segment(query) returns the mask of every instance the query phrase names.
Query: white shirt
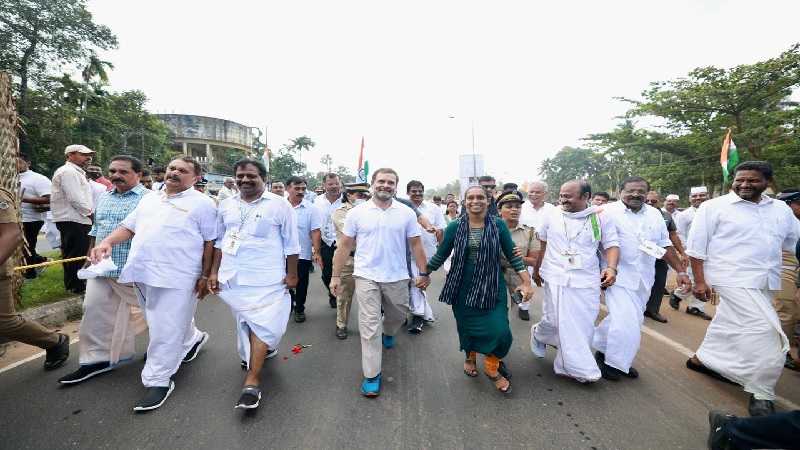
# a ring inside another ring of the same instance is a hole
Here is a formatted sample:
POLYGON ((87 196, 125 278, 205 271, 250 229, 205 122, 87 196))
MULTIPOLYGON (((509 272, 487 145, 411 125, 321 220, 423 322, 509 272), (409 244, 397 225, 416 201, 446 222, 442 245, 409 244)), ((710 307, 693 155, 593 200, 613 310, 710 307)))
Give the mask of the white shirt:
POLYGON ((676 231, 683 247, 686 248, 688 241, 688 237, 692 222, 695 216, 697 209, 693 207, 689 207, 683 211, 674 219, 676 227, 676 231))
MULTIPOLYGON (((19 178, 22 198, 32 198, 39 197, 51 194, 51 181, 45 176, 30 170, 28 170, 19 174, 19 178)), ((21 202, 22 222, 45 221, 45 212, 39 212, 34 209, 35 205, 29 203, 21 202)))
POLYGON ((89 183, 91 190, 93 206, 96 206, 100 196, 107 192, 106 186, 100 183, 96 182, 92 180, 89 180, 89 183))
POLYGON ((220 202, 225 199, 234 196, 238 191, 232 188, 229 188, 223 185, 223 186, 219 191, 217 195, 217 200, 220 202))
POLYGON ((590 220, 586 217, 571 217, 560 209, 554 207, 546 209, 540 209, 541 218, 540 222, 541 228, 537 229, 540 240, 547 243, 545 254, 540 269, 540 274, 546 282, 561 286, 568 286, 577 288, 600 287, 600 262, 598 256, 598 250, 619 247, 616 228, 613 218, 604 212, 596 212, 601 236, 599 242, 595 241, 590 220), (576 270, 565 270, 563 253, 568 250, 575 251, 580 255, 582 269, 576 270), (571 240, 567 238, 568 229, 571 240))
POLYGON ((345 219, 343 234, 356 239, 357 243, 354 260, 354 275, 378 282, 392 282, 410 279, 406 257, 407 239, 421 235, 415 212, 394 199, 387 210, 382 210, 371 200, 351 209, 345 219))
POLYGON ((232 232, 245 236, 234 256, 222 250, 222 258, 218 276, 219 283, 224 283, 236 276, 236 280, 239 285, 254 286, 266 286, 283 283, 286 275, 286 256, 299 254, 301 249, 298 239, 298 230, 297 217, 291 205, 285 199, 270 192, 265 189, 260 199, 248 204, 242 200, 238 193, 220 203, 217 221, 217 237, 215 248, 220 249, 232 232))
POLYGON ((789 206, 783 202, 774 200, 764 195, 758 204, 743 200, 734 192, 706 201, 697 209, 688 237, 687 254, 694 258, 704 260, 704 272, 706 284, 717 286, 781 290, 781 248, 794 253, 798 235, 794 216, 789 206))
POLYGON ((658 209, 645 204, 636 214, 621 201, 604 205, 604 210, 614 217, 620 249, 620 255, 615 285, 636 290, 642 285, 649 289, 654 283, 656 258, 639 249, 643 239, 649 240, 661 248, 672 246, 664 220, 664 217, 658 209))
POLYGON ((51 186, 51 209, 53 222, 74 222, 82 224, 91 225, 92 221, 89 217, 93 212, 94 203, 92 197, 92 192, 84 170, 75 164, 67 161, 64 166, 59 167, 54 174, 51 186))
POLYGON ((297 206, 293 207, 297 217, 298 237, 301 249, 299 255, 299 259, 308 260, 312 260, 312 254, 313 244, 311 236, 311 232, 315 230, 320 230, 322 225, 321 217, 317 208, 309 201, 304 199, 297 206))
POLYGON ((216 239, 217 210, 215 202, 203 194, 191 188, 179 193, 167 197, 165 190, 156 191, 144 197, 130 215, 123 220, 121 225, 134 233, 127 262, 120 275, 119 282, 139 282, 155 287, 192 290, 201 274, 204 243, 216 239))
POLYGON ((673 221, 677 220, 677 218, 681 213, 681 211, 677 208, 671 213, 664 207, 662 207, 661 210, 668 214, 671 214, 673 221))
MULTIPOLYGON (((415 205, 420 213, 426 217, 432 226, 438 229, 444 229, 446 225, 443 214, 441 214, 438 206, 431 203, 422 202, 419 206, 415 205)), ((426 256, 426 260, 429 261, 435 253, 438 245, 438 241, 435 233, 429 233, 420 226, 421 232, 421 239, 426 256)))
POLYGON ((547 214, 548 211, 559 210, 555 206, 547 202, 544 202, 543 206, 537 210, 530 201, 525 201, 522 205, 519 220, 520 223, 533 227, 538 232, 542 224, 543 217, 547 214))
POLYGON ((322 241, 329 246, 333 245, 336 239, 336 233, 332 219, 332 215, 335 210, 342 206, 341 195, 332 203, 328 200, 326 194, 317 196, 313 204, 318 208, 321 218, 321 225, 322 241))

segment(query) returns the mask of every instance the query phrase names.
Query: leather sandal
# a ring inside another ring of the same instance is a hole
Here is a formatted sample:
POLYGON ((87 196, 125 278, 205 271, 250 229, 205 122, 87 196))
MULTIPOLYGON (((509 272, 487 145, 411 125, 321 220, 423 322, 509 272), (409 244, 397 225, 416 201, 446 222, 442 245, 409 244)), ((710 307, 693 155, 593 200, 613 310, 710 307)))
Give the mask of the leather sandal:
POLYGON ((499 373, 493 376, 488 373, 485 373, 488 378, 494 382, 496 388, 501 392, 505 394, 509 393, 511 390, 511 386, 509 381, 499 373), (502 380, 505 380, 507 384, 505 387, 500 387, 497 383, 502 380))
POLYGON ((468 376, 473 377, 477 377, 478 373, 475 359, 467 359, 465 360, 465 364, 464 373, 468 376), (467 365, 471 367, 471 369, 467 369, 467 365))

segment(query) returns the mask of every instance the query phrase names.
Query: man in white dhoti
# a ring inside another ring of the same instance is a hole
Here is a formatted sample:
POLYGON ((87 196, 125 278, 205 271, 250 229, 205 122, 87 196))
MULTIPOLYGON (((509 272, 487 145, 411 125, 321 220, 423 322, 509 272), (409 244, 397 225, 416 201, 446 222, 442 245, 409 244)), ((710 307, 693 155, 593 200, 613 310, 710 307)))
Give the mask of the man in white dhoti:
MULTIPOLYGON (((425 264, 432 258, 442 237, 442 231, 446 225, 443 214, 437 205, 424 202, 424 186, 420 181, 412 180, 407 185, 407 195, 416 208, 428 221, 436 229, 435 233, 421 232, 421 239, 426 259, 425 264)), ((408 331, 415 334, 420 333, 424 324, 435 320, 425 291, 412 285, 410 289, 409 305, 411 309, 412 319, 408 331)), ((419 275, 416 262, 412 254, 411 266, 411 277, 415 278, 419 275)), ((421 231, 427 231, 421 224, 421 231)))
MULTIPOLYGON (((74 372, 59 378, 61 384, 74 384, 111 370, 120 363, 130 361, 134 355, 134 341, 137 318, 134 312, 140 308, 132 283, 118 283, 118 278, 130 252, 131 242, 126 241, 112 248, 111 258, 117 268, 96 278, 88 279, 79 334, 80 349, 79 368, 74 372)), ((139 183, 143 168, 140 159, 126 155, 119 155, 112 158, 109 167, 109 177, 114 189, 100 197, 94 211, 94 224, 90 232, 90 252, 97 241, 101 241, 114 231, 135 208, 143 197, 151 192, 139 183)), ((139 326, 145 326, 142 317, 139 326)), ((84 268, 92 262, 88 259, 84 268)))
POLYGON ((250 409, 257 408, 261 397, 260 376, 268 350, 276 348, 286 330, 291 309, 290 289, 296 287, 298 280, 298 256, 301 250, 298 234, 297 216, 291 205, 285 199, 266 190, 267 168, 259 161, 244 159, 237 162, 233 168, 239 193, 220 203, 217 229, 218 233, 211 272, 208 282, 209 290, 219 295, 230 306, 237 325, 239 356, 248 363, 246 380, 236 408, 250 409))
POLYGON ((148 391, 134 407, 135 412, 157 409, 164 403, 175 387, 171 378, 183 362, 191 362, 208 339, 208 334, 197 329, 193 320, 198 301, 206 295, 216 233, 216 204, 212 199, 193 189, 194 183, 200 178, 201 166, 196 160, 188 156, 179 156, 169 162, 164 189, 144 197, 119 227, 89 252, 94 263, 110 256, 113 246, 132 238, 130 254, 118 280, 121 284, 133 282, 135 291, 149 328, 150 341, 147 353, 148 357, 140 378, 148 391))
POLYGON ((620 252, 616 282, 606 290, 605 299, 609 313, 596 328, 593 345, 597 351, 596 356, 603 378, 617 382, 622 374, 630 379, 638 377, 638 371, 631 366, 641 343, 641 326, 644 320, 644 313, 655 278, 655 261, 662 258, 676 271, 678 284, 688 289, 691 283, 670 240, 663 216, 660 211, 644 203, 651 188, 647 181, 639 177, 629 177, 620 184, 620 201, 604 206, 604 210, 613 217, 617 232, 620 252))
POLYGON ((592 342, 595 330, 594 325, 600 306, 600 289, 613 285, 617 272, 615 265, 619 255, 616 229, 611 218, 595 206, 590 206, 591 188, 584 180, 573 180, 564 184, 560 191, 561 210, 554 208, 546 212, 540 222, 539 235, 541 246, 534 270, 534 281, 540 286, 544 283, 544 295, 543 314, 541 321, 531 327, 531 343, 534 354, 540 358, 545 358, 547 344, 558 349, 554 362, 555 374, 574 378, 584 384, 599 380, 601 373, 592 355, 592 342), (609 265, 601 271, 598 256, 598 250, 604 253, 609 265))
POLYGON ((341 239, 333 263, 330 291, 334 298, 340 294, 342 272, 354 242, 358 242, 354 257, 355 296, 359 306, 359 329, 361 338, 362 368, 365 379, 362 385, 362 395, 369 397, 379 396, 382 373, 382 354, 381 343, 388 349, 394 345, 396 333, 400 330, 410 311, 408 282, 409 274, 406 256, 406 247, 408 243, 420 274, 414 281, 414 285, 421 289, 427 288, 430 282, 425 263, 426 259, 420 238, 420 230, 414 212, 393 198, 397 190, 398 176, 394 169, 382 168, 373 172, 372 181, 374 192, 373 199, 355 207, 347 214, 341 239))
POLYGON ((704 202, 697 211, 689 234, 687 251, 695 278, 694 294, 701 301, 707 301, 713 287, 721 300, 698 352, 685 363, 690 369, 743 385, 745 391, 750 393, 749 411, 752 416, 774 414, 774 387, 782 371, 789 343, 781 328, 779 319, 771 304, 771 291, 781 290, 781 248, 793 252, 799 236, 791 209, 783 202, 774 200, 762 194, 773 181, 772 165, 761 160, 740 163, 734 170, 732 193, 704 202))
MULTIPOLYGON (((697 210, 701 204, 710 199, 706 185, 697 187, 692 187, 690 191, 690 200, 691 206, 679 214, 675 220, 676 230, 683 247, 686 248, 688 240, 689 231, 697 210)), ((691 297, 690 303, 686 308, 686 314, 693 315, 699 317, 705 320, 710 320, 713 318, 704 311, 706 303, 695 298, 690 290, 675 289, 670 296, 669 304, 673 309, 679 310, 681 301, 691 297)), ((694 282, 693 273, 689 265, 687 271, 691 281, 694 282)))

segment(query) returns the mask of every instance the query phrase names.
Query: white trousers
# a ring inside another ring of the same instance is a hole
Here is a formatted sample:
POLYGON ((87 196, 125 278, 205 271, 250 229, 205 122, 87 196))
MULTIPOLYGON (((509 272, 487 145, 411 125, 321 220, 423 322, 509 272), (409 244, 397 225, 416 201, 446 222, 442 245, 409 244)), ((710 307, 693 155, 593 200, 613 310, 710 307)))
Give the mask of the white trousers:
POLYGON ((184 357, 202 337, 202 333, 195 327, 194 316, 198 302, 193 290, 186 290, 154 287, 141 283, 134 283, 135 291, 149 328, 150 340, 147 351, 147 360, 140 376, 145 387, 167 387, 170 383, 170 377, 176 373, 184 357))
POLYGON ((756 399, 775 400, 774 387, 782 371, 786 353, 789 349, 789 343, 781 328, 778 317, 771 305, 771 292, 767 289, 755 289, 714 286, 720 300, 715 315, 708 328, 704 339, 695 356, 707 367, 744 386, 745 391, 753 394, 756 399))
POLYGON ((250 336, 250 330, 271 349, 277 348, 287 328, 291 310, 291 297, 287 288, 282 284, 270 286, 240 286, 234 278, 221 286, 219 296, 231 306, 231 310, 237 326, 237 348, 241 359, 249 364, 251 351, 250 336))
MULTIPOLYGON (((701 311, 704 311, 707 302, 703 302, 697 299, 692 293, 691 288, 685 292, 681 292, 681 289, 677 288, 672 292, 682 300, 691 299, 688 307, 693 308, 697 308, 701 311)), ((689 265, 686 270, 689 277, 693 285, 694 281, 693 273, 689 265)))
POLYGON ((81 365, 109 362, 112 366, 131 360, 135 354, 134 347, 135 331, 137 326, 146 328, 145 320, 140 312, 138 300, 131 283, 118 283, 116 278, 99 278, 88 279, 83 306, 83 316, 79 330, 80 346, 79 361, 81 365))
POLYGON ((602 376, 592 353, 592 344, 595 331, 594 322, 598 314, 600 303, 599 298, 600 288, 574 288, 544 283, 544 314, 541 321, 537 324, 534 336, 539 341, 558 348, 554 364, 555 374, 571 377, 583 381, 596 381, 602 376))
MULTIPOLYGON (((420 316, 427 321, 434 319, 431 305, 428 303, 427 292, 413 286, 411 282, 410 287, 409 306, 411 310, 411 315, 420 316)), ((412 280, 419 276, 419 271, 412 257, 411 268, 412 276, 412 280)))
POLYGON ((593 345, 595 349, 605 354, 605 364, 627 373, 637 353, 641 342, 641 329, 644 319, 643 315, 649 296, 650 287, 645 287, 641 281, 638 289, 631 289, 615 285, 608 287, 604 294, 609 313, 596 328, 593 345))
POLYGON ((362 355, 362 368, 365 378, 372 378, 378 375, 382 369, 382 335, 395 336, 410 313, 409 302, 408 280, 404 280, 387 283, 381 283, 355 276, 355 294, 358 304, 359 327, 362 355), (385 311, 381 320, 381 307, 385 311))

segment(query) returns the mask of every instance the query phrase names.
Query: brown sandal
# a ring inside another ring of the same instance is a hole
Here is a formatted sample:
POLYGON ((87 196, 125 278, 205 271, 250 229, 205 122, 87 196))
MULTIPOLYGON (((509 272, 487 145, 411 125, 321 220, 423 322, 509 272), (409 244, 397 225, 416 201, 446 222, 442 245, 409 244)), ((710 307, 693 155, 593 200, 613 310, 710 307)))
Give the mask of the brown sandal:
POLYGON ((492 377, 489 373, 485 373, 488 378, 494 382, 496 388, 501 392, 505 394, 511 392, 511 386, 509 381, 499 373, 492 377), (498 382, 503 381, 507 382, 505 386, 498 386, 498 382))
POLYGON ((478 373, 475 359, 466 359, 465 361, 464 372, 467 376, 473 377, 477 377, 478 373), (468 369, 468 366, 472 368, 468 369))

